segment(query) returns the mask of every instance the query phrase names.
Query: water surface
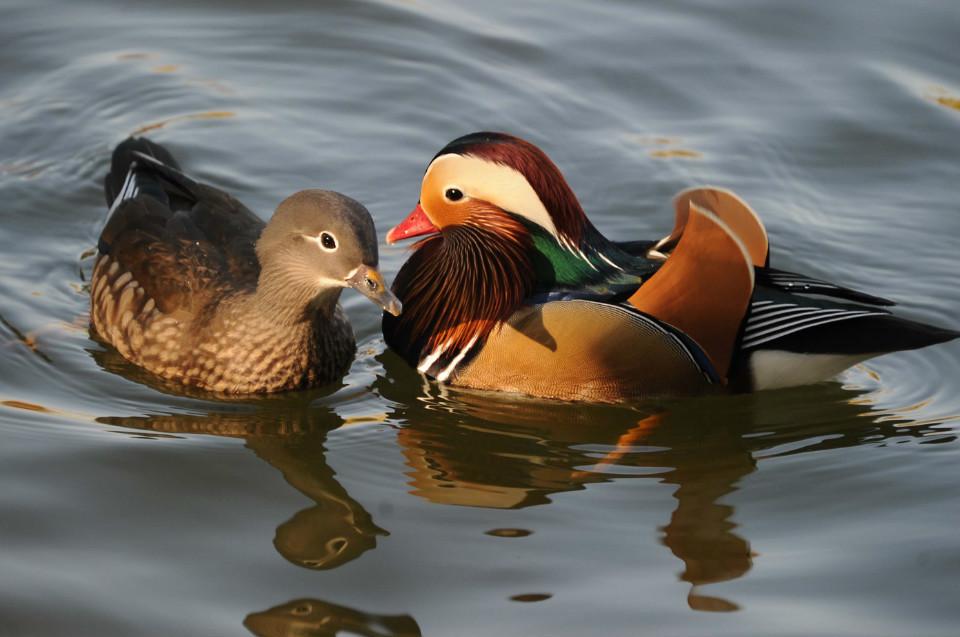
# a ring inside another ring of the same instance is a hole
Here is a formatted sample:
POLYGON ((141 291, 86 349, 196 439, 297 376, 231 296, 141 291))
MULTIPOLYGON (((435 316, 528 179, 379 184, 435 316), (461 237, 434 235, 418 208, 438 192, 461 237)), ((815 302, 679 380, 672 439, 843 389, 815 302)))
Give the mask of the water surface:
MULTIPOLYGON (((0 589, 0 634, 16 636, 59 635, 956 635, 958 627, 960 430, 960 343, 875 359, 832 382, 787 391, 624 406, 566 405, 448 390, 426 383, 383 347, 376 310, 356 294, 343 295, 361 350, 343 384, 288 396, 226 401, 171 392, 94 341, 88 331, 86 282, 105 209, 100 185, 113 145, 133 133, 167 144, 191 174, 232 192, 265 218, 285 195, 306 186, 341 189, 369 205, 382 235, 414 206, 425 164, 449 139, 477 129, 504 129, 537 142, 559 163, 596 225, 617 238, 659 237, 673 225, 668 200, 676 190, 704 182, 735 189, 757 208, 770 229, 774 263, 899 300, 903 315, 956 328, 960 297, 957 281, 957 145, 960 138, 960 14, 954 2, 726 3, 361 1, 236 3, 5 0, 0 7, 0 589)), ((383 270, 394 274, 407 254, 402 246, 382 249, 383 270)))

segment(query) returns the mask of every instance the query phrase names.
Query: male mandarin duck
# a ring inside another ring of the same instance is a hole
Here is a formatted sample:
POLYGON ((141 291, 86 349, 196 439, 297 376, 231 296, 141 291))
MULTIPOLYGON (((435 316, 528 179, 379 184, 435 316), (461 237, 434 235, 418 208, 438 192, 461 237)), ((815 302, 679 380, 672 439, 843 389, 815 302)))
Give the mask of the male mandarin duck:
POLYGON ((225 393, 273 392, 319 385, 341 378, 350 366, 356 347, 353 332, 337 301, 345 286, 355 289, 388 312, 399 313, 400 305, 378 271, 377 237, 369 212, 359 203, 339 193, 321 190, 304 190, 285 199, 267 224, 229 194, 184 175, 168 150, 145 139, 129 139, 117 146, 104 184, 110 216, 101 234, 91 282, 91 321, 95 332, 128 360, 164 378, 206 390, 225 393))
POLYGON ((735 194, 719 188, 695 188, 675 197, 676 222, 672 233, 660 241, 613 242, 592 225, 557 166, 535 145, 508 134, 481 132, 455 139, 434 157, 424 175, 418 206, 386 236, 389 243, 426 234, 398 273, 393 289, 406 308, 401 317, 383 316, 385 342, 419 371, 438 380, 467 388, 508 391, 541 397, 614 402, 654 396, 693 394, 719 390, 746 391, 801 385, 826 379, 859 361, 887 352, 917 348, 953 339, 960 333, 893 316, 886 308, 890 301, 809 277, 770 268, 767 233, 754 211, 735 194))

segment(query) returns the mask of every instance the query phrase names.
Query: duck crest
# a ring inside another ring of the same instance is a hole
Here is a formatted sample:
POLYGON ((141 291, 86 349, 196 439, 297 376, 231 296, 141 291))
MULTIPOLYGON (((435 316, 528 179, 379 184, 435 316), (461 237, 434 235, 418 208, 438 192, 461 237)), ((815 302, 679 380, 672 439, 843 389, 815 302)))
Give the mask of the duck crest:
POLYGON ((400 270, 393 284, 393 290, 404 305, 405 311, 398 317, 384 315, 383 329, 387 343, 420 371, 445 381, 461 363, 480 350, 485 339, 496 326, 507 319, 533 290, 535 273, 530 259, 531 239, 525 227, 510 215, 500 212, 490 212, 483 220, 483 226, 469 222, 446 229, 443 235, 435 235, 415 244, 413 254, 400 270))

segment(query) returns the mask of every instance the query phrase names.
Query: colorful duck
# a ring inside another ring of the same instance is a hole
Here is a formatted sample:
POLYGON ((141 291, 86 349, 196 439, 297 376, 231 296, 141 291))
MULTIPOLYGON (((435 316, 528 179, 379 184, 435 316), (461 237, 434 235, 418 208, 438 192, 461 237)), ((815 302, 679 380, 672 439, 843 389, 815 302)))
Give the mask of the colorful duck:
POLYGON ((378 255, 375 227, 367 209, 354 200, 333 191, 305 190, 286 198, 266 224, 229 194, 186 176, 166 148, 145 139, 128 139, 116 148, 105 184, 110 216, 101 234, 91 282, 91 322, 96 333, 128 360, 165 379, 209 391, 234 394, 277 391, 309 387, 337 380, 348 371, 356 349, 353 332, 337 301, 345 286, 355 289, 388 312, 399 313, 400 306, 377 271, 378 255))
POLYGON ((960 333, 900 318, 889 313, 890 301, 810 277, 770 268, 767 232, 753 210, 734 193, 715 187, 682 191, 675 199, 675 229, 660 241, 613 242, 594 228, 557 166, 535 145, 505 133, 478 132, 453 140, 432 159, 423 179, 419 203, 407 218, 388 233, 387 242, 422 236, 392 286, 405 308, 402 317, 383 316, 386 343, 423 374, 452 385, 562 399, 616 402, 644 397, 777 388, 821 381, 860 361, 883 353, 922 347, 956 338, 960 333))

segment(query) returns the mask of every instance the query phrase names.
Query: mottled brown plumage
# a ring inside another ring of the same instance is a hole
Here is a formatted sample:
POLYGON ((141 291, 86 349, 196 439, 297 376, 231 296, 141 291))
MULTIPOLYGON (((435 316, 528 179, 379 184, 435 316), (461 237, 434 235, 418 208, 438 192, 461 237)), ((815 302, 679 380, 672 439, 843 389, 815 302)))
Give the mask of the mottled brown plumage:
POLYGON ((117 148, 105 188, 112 212, 101 235, 91 285, 91 321, 97 333, 127 359, 161 377, 208 390, 226 393, 273 392, 314 386, 337 379, 348 370, 356 347, 351 327, 337 302, 342 288, 352 286, 389 311, 399 312, 399 306, 377 271, 377 245, 372 219, 362 205, 338 193, 318 190, 301 191, 283 201, 267 225, 230 195, 184 176, 167 150, 146 140, 127 140, 117 148))

